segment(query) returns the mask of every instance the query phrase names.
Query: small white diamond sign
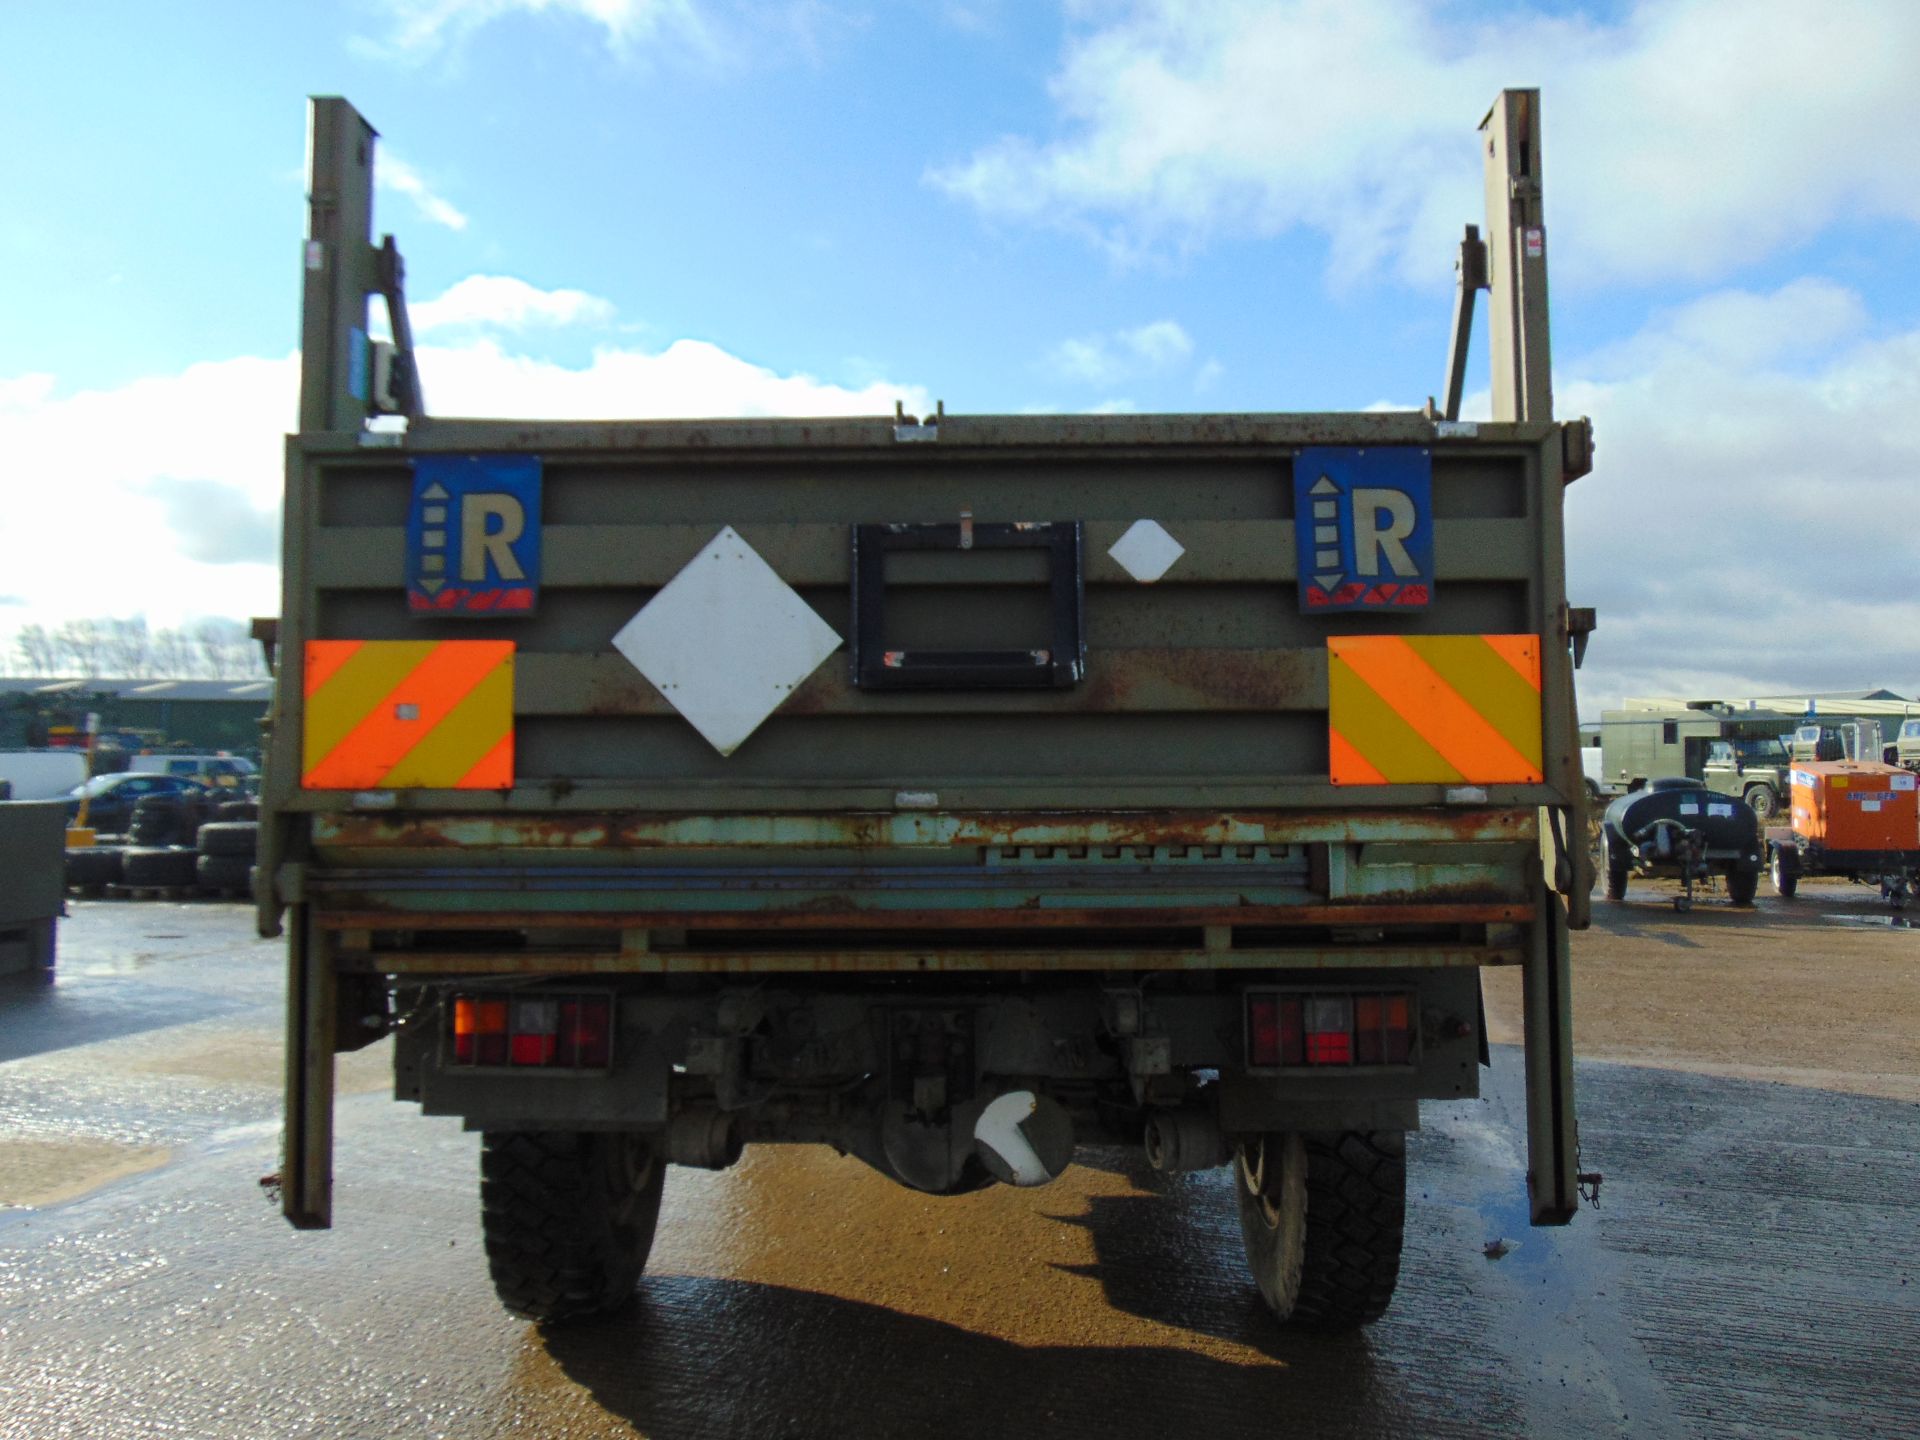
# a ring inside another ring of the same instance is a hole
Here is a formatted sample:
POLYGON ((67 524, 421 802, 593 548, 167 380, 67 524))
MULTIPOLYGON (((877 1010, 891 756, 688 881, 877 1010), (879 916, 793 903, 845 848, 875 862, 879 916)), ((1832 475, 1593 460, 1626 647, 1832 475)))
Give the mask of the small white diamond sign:
POLYGON ((1135 522, 1108 550, 1109 556, 1139 582, 1149 584, 1160 579, 1185 552, 1185 548, 1160 524, 1150 519, 1142 519, 1135 522))
POLYGON ((614 636, 613 645, 722 756, 731 754, 842 642, 842 638, 730 527, 725 527, 614 636))

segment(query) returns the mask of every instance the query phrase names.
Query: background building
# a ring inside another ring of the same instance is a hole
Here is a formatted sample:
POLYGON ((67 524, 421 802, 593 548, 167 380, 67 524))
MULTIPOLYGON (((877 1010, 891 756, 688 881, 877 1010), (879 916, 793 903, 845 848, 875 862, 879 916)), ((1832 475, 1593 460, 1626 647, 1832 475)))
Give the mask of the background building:
POLYGON ((260 723, 270 704, 273 682, 268 679, 207 680, 125 679, 53 679, 0 677, 0 749, 83 744, 86 714, 98 714, 102 736, 135 753, 143 749, 181 749, 196 752, 227 751, 256 758, 261 746, 260 723))

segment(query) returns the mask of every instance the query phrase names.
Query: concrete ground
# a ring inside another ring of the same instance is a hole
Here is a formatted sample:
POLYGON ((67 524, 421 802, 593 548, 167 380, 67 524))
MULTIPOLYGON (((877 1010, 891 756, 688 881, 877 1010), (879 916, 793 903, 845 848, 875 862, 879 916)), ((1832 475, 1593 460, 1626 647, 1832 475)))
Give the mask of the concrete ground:
MULTIPOLYGON (((276 1165, 281 958, 238 905, 74 903, 56 984, 0 987, 0 1436, 977 1436, 1031 1429, 1068 1435, 1835 1436, 1920 1434, 1920 1050, 1920 939, 1862 890, 1807 886, 1800 899, 1733 913, 1712 897, 1683 917, 1640 886, 1574 942, 1583 1167, 1607 1173, 1601 1204, 1561 1231, 1526 1228, 1517 1050, 1498 1045, 1482 1101, 1433 1108, 1411 1140, 1409 1242, 1394 1310, 1363 1334, 1326 1341, 1274 1328, 1245 1275, 1227 1172, 1161 1179, 1124 1151, 1090 1152, 1054 1186, 935 1201, 819 1149, 756 1151, 729 1173, 671 1172, 656 1250, 635 1308, 604 1325, 544 1333, 496 1308, 479 1245, 474 1137, 385 1099, 384 1046, 345 1059, 334 1231, 289 1231, 258 1184, 276 1165)), ((1490 1025, 1509 1034, 1518 988, 1503 974, 1488 984, 1490 1025)))

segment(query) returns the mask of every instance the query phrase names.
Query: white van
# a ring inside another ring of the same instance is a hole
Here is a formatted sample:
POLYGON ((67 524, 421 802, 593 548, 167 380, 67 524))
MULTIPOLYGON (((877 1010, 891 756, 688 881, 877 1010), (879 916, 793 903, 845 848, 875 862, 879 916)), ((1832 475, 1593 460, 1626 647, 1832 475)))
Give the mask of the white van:
POLYGON ((129 772, 163 774, 218 786, 236 786, 257 772, 254 764, 245 758, 224 754, 185 754, 174 752, 136 755, 129 759, 129 772))
POLYGON ((0 781, 10 787, 10 798, 14 800, 42 800, 64 797, 88 778, 88 758, 83 750, 18 750, 0 752, 0 781))

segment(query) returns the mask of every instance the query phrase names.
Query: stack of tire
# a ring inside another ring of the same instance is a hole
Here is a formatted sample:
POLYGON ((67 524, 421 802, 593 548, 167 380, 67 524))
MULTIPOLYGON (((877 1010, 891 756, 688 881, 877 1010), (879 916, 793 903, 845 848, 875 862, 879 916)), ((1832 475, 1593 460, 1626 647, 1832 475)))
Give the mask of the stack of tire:
MULTIPOLYGON (((88 896, 101 896, 108 887, 121 884, 124 848, 120 843, 96 843, 90 846, 66 849, 65 883, 67 888, 88 896)), ((115 842, 120 837, 109 837, 115 842)))
POLYGON ((230 898, 243 898, 250 892, 252 871, 258 844, 258 805, 252 801, 231 801, 216 806, 213 820, 199 825, 196 843, 195 880, 201 892, 230 898))
POLYGON ((129 824, 128 845, 122 855, 120 885, 132 891, 177 891, 193 889, 196 882, 196 839, 207 809, 197 796, 151 795, 136 801, 129 824))

